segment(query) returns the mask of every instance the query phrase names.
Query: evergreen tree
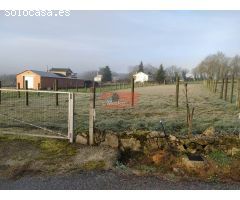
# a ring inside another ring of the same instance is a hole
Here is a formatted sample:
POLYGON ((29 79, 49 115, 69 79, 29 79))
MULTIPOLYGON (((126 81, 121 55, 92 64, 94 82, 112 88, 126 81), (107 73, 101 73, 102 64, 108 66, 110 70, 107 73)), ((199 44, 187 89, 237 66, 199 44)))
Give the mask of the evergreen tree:
POLYGON ((105 67, 100 69, 100 73, 102 76, 102 82, 107 82, 112 81, 112 74, 110 69, 109 66, 107 66, 105 67))
POLYGON ((144 72, 144 67, 142 61, 141 62, 139 66, 138 72, 144 72))
POLYGON ((156 80, 160 85, 160 83, 164 83, 165 77, 165 71, 162 64, 161 64, 157 72, 156 76, 156 80))

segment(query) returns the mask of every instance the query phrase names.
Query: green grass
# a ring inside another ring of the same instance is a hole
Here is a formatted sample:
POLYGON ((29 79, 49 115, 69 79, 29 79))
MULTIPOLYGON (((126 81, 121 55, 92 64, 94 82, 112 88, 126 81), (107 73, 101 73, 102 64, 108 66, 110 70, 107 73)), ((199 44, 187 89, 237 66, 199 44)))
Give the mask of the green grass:
POLYGON ((86 163, 83 164, 80 168, 83 170, 100 170, 104 169, 105 165, 105 163, 102 159, 102 161, 90 161, 86 163))
MULTIPOLYGON (((129 131, 145 131, 162 130, 159 120, 163 120, 167 133, 172 134, 178 134, 183 135, 187 133, 186 116, 186 109, 184 91, 183 85, 181 83, 180 88, 179 108, 175 108, 175 85, 159 85, 144 87, 137 87, 135 90, 140 96, 138 101, 134 108, 120 109, 119 110, 109 109, 105 107, 105 101, 99 99, 100 91, 97 91, 96 112, 96 128, 102 131, 113 131, 120 134, 129 131)), ((29 106, 25 106, 25 101, 24 92, 19 100, 16 94, 6 93, 2 92, 2 101, 0 114, 6 114, 39 126, 45 127, 55 132, 59 132, 66 135, 67 134, 68 114, 68 100, 67 95, 59 95, 59 106, 55 105, 55 94, 30 94, 29 99, 29 106), (12 96, 9 100, 10 94, 12 96)), ((219 91, 215 94, 211 92, 201 84, 189 84, 188 88, 188 92, 190 107, 195 107, 195 112, 193 122, 193 134, 199 134, 212 125, 218 133, 240 133, 240 125, 238 117, 240 110, 236 109, 235 105, 225 101, 219 98, 219 91)), ((75 133, 88 132, 89 95, 89 94, 76 93, 75 112, 75 133)), ((16 132, 50 134, 51 133, 12 120, 8 118, 1 117, 0 122, 0 132, 2 128, 3 130, 16 132)), ((108 91, 115 88, 109 86, 101 90, 101 92, 108 91)), ((130 93, 130 88, 120 90, 130 93)), ((233 94, 236 95, 236 87, 233 94)), ((75 90, 68 90, 73 92, 75 90)))
POLYGON ((55 155, 59 154, 60 155, 71 156, 76 154, 76 149, 70 145, 67 141, 49 140, 43 140, 40 145, 40 147, 41 151, 45 154, 51 155, 55 155))
POLYGON ((221 166, 225 166, 230 164, 231 162, 231 158, 224 153, 225 152, 219 151, 214 151, 210 153, 209 156, 212 160, 213 160, 218 164, 221 166))

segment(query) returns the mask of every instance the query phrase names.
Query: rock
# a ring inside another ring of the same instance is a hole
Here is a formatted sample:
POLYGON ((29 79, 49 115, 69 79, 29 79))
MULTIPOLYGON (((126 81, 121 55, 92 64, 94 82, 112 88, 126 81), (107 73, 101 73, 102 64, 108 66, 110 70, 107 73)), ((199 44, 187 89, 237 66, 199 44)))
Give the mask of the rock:
POLYGON ((240 149, 235 147, 233 147, 227 151, 227 154, 232 156, 236 156, 235 155, 240 153, 240 149))
POLYGON ((81 135, 77 135, 76 139, 76 143, 77 143, 85 145, 89 144, 88 143, 88 139, 85 137, 81 135))
POLYGON ((154 138, 165 137, 165 134, 163 132, 153 131, 149 133, 147 137, 148 138, 154 138))
POLYGON ((157 138, 150 138, 148 139, 147 139, 146 143, 144 145, 144 152, 146 152, 146 153, 150 151, 159 149, 159 147, 163 146, 160 144, 159 143, 157 138))
POLYGON ((177 139, 175 136, 171 135, 169 135, 169 140, 173 142, 178 140, 177 139))
POLYGON ((174 174, 178 175, 179 176, 183 176, 184 175, 184 171, 183 170, 179 168, 173 167, 173 170, 174 174))
POLYGON ((185 155, 182 159, 182 164, 188 169, 196 169, 201 168, 205 166, 205 162, 203 161, 196 161, 188 160, 190 159, 186 156, 185 155))
POLYGON ((86 138, 88 137, 88 134, 86 133, 81 133, 82 136, 86 138))
POLYGON ((215 136, 215 131, 214 127, 210 127, 206 129, 202 134, 204 136, 212 137, 215 136))
POLYGON ((126 135, 133 135, 135 133, 133 131, 130 131, 126 132, 126 135))
POLYGON ((163 150, 161 150, 156 153, 151 157, 153 162, 157 165, 161 164, 162 161, 164 157, 165 153, 163 150))
POLYGON ((140 151, 141 147, 140 141, 134 138, 128 138, 126 139, 121 139, 120 142, 121 140, 121 144, 123 148, 124 149, 131 149, 133 151, 140 151))
POLYGON ((183 145, 184 144, 179 143, 181 144, 177 144, 177 146, 176 146, 178 151, 181 152, 186 152, 186 150, 183 145))
POLYGON ((109 146, 113 148, 118 148, 119 146, 119 140, 117 136, 117 135, 109 133, 107 133, 105 137, 105 141, 102 143, 100 144, 103 145, 109 146))

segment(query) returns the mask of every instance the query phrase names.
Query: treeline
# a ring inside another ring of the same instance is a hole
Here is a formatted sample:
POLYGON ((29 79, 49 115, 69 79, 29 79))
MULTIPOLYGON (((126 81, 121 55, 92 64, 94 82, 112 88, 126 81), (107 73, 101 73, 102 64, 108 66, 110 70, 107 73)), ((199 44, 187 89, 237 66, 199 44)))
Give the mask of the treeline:
POLYGON ((210 55, 205 58, 197 67, 193 69, 194 77, 195 75, 196 79, 204 80, 204 84, 214 93, 216 93, 220 90, 220 94, 219 98, 227 101, 229 100, 233 104, 234 89, 237 85, 236 92, 236 104, 237 108, 240 108, 240 56, 238 55, 237 55, 233 57, 229 57, 225 56, 222 52, 218 52, 217 54, 210 55), (230 89, 230 93, 229 95, 228 88, 228 84, 231 84, 230 89), (218 84, 220 84, 220 88, 218 88, 218 84), (236 86, 234 86, 236 81, 236 86))
POLYGON ((149 75, 149 80, 153 82, 158 82, 159 84, 164 83, 174 83, 176 79, 176 74, 181 79, 185 81, 193 79, 194 78, 188 77, 187 78, 188 69, 178 67, 174 65, 167 67, 163 66, 162 63, 159 67, 155 67, 149 64, 145 65, 141 61, 140 64, 129 68, 129 73, 122 73, 112 72, 111 68, 108 66, 103 67, 98 70, 90 71, 85 72, 79 75, 79 79, 80 78, 87 80, 93 80, 96 75, 99 74, 103 76, 102 79, 103 82, 127 82, 131 80, 132 75, 141 72, 145 73, 149 75))
POLYGON ((240 75, 240 56, 238 55, 237 55, 233 57, 228 57, 224 54, 222 52, 218 52, 218 53, 207 56, 203 61, 201 61, 199 65, 192 70, 193 74, 195 78, 195 79, 202 80, 208 80, 206 79, 212 80, 216 80, 216 81, 224 79, 228 77, 239 77, 240 75))
POLYGON ((186 80, 191 80, 192 78, 187 76, 187 74, 189 71, 188 69, 184 68, 178 67, 175 65, 170 66, 166 67, 162 65, 161 63, 159 67, 155 67, 149 64, 147 65, 143 65, 142 61, 139 65, 132 67, 129 74, 130 77, 134 74, 138 72, 143 72, 149 75, 150 81, 161 83, 175 83, 176 79, 176 74, 181 80, 188 81, 186 80))
POLYGON ((0 75, 0 80, 3 87, 15 87, 16 85, 16 75, 0 75))

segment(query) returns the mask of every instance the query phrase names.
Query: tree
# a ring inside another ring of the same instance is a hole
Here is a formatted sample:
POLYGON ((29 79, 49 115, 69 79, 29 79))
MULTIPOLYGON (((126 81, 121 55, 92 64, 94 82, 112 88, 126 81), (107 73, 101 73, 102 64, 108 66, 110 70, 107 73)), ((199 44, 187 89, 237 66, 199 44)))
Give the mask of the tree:
POLYGON ((231 71, 234 76, 239 76, 240 74, 240 56, 238 55, 236 55, 236 56, 232 58, 230 63, 231 71))
POLYGON ((161 64, 157 72, 156 76, 156 80, 159 84, 164 82, 165 78, 165 71, 162 64, 161 64))
POLYGON ((144 72, 144 67, 142 61, 141 61, 140 65, 137 67, 139 67, 138 72, 144 72))
POLYGON ((188 80, 187 79, 186 74, 187 76, 188 70, 186 69, 181 69, 181 74, 184 81, 188 80))
POLYGON ((102 82, 107 82, 112 81, 112 74, 110 69, 109 66, 107 66, 103 68, 100 68, 100 73, 102 76, 102 82))
POLYGON ((169 67, 168 67, 165 69, 166 77, 165 79, 169 82, 172 83, 174 83, 176 78, 176 74, 178 74, 180 77, 180 74, 181 68, 178 67, 174 65, 173 65, 169 67))
POLYGON ((196 76, 202 79, 208 79, 217 80, 222 79, 227 76, 230 70, 229 63, 229 58, 228 58, 221 52, 217 52, 217 54, 213 54, 206 57, 194 70, 196 76))
POLYGON ((80 78, 86 80, 93 80, 97 73, 97 70, 93 70, 91 71, 87 71, 80 74, 79 74, 78 78, 80 78))

